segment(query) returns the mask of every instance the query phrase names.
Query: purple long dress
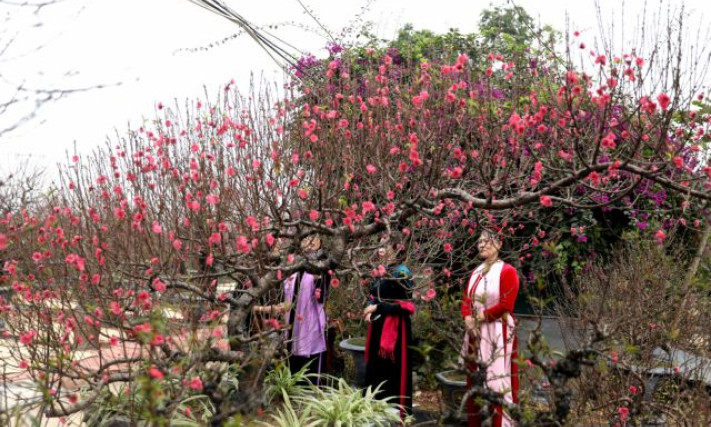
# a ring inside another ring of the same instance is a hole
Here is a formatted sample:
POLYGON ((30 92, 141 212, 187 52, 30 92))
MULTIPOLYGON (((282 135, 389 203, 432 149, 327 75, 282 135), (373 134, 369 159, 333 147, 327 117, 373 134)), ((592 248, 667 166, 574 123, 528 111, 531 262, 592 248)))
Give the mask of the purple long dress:
POLYGON ((295 290, 297 290, 296 302, 292 306, 291 310, 286 313, 286 323, 291 327, 291 331, 287 331, 288 347, 290 354, 290 368, 294 373, 310 361, 309 372, 321 374, 326 348, 326 333, 327 321, 324 306, 327 291, 326 280, 307 272, 300 272, 292 275, 284 282, 285 302, 292 303, 294 299, 295 290))

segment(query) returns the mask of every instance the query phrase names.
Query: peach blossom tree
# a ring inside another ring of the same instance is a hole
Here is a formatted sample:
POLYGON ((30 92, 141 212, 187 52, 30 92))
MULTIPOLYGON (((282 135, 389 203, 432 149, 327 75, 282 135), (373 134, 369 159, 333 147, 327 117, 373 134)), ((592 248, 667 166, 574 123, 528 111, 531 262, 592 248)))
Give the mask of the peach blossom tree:
MULTIPOLYGON (((393 48, 357 47, 332 50, 328 59, 299 61, 292 81, 271 91, 240 94, 230 82, 217 96, 170 107, 159 103, 154 119, 115 138, 92 154, 74 154, 64 167, 62 184, 47 213, 5 213, 0 224, 0 254, 4 261, 2 281, 12 287, 16 296, 2 304, 1 313, 17 343, 13 351, 22 374, 40 387, 46 417, 61 417, 89 409, 117 384, 129 385, 131 416, 165 425, 177 413, 187 416, 183 402, 193 394, 205 394, 215 409, 214 424, 263 405, 263 374, 281 350, 281 324, 278 318, 255 323, 250 308, 279 289, 283 279, 304 268, 330 276, 331 286, 365 301, 363 284, 386 270, 369 256, 383 238, 397 230, 412 262, 423 265, 434 259, 473 265, 472 252, 461 246, 483 225, 496 225, 513 243, 522 263, 554 237, 560 225, 541 223, 551 212, 605 207, 630 208, 649 201, 639 188, 657 187, 678 196, 663 219, 697 228, 708 220, 705 204, 711 197, 711 173, 706 152, 708 117, 695 112, 677 77, 669 86, 652 86, 648 59, 629 53, 617 57, 595 52, 588 72, 534 48, 508 55, 495 52, 416 60, 393 48), (310 235, 320 235, 325 245, 315 256, 302 252, 301 242, 310 235), (32 252, 25 255, 17 249, 31 242, 32 252), (231 377, 238 378, 238 387, 224 383, 231 377)), ((429 301, 441 290, 425 280, 418 285, 417 293, 429 301)), ((651 238, 663 243, 669 233, 662 226, 649 230, 651 238)), ((567 356, 579 364, 593 352, 585 349, 567 356)), ((548 414, 564 420, 567 411, 548 414)), ((669 65, 673 73, 681 73, 678 63, 669 65)))

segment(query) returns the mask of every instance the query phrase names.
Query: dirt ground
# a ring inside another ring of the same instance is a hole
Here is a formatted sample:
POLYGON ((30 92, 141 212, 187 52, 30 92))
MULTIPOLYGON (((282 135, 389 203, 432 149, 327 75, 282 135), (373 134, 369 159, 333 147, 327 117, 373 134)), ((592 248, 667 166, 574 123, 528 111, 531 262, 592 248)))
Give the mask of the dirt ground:
POLYGON ((413 405, 418 409, 423 411, 432 412, 439 412, 441 409, 441 396, 439 390, 419 390, 414 393, 413 398, 413 405))

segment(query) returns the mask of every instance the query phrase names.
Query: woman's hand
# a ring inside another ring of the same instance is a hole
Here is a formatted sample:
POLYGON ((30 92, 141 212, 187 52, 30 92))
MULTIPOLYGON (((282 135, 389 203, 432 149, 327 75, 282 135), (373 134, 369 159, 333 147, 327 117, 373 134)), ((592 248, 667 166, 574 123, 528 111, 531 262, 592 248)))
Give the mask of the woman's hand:
POLYGON ((468 333, 478 335, 478 324, 476 319, 470 315, 471 316, 466 316, 464 320, 465 322, 465 326, 466 330, 468 333))
POLYGON ((373 305, 368 305, 363 311, 363 313, 364 315, 369 314, 371 314, 377 310, 377 305, 375 304, 371 304, 373 305))
POLYGON ((371 316, 377 309, 377 304, 371 304, 373 305, 368 305, 363 311, 364 316, 366 321, 369 322, 371 321, 371 316))
POLYGON ((276 314, 280 314, 291 310, 292 306, 292 304, 288 302, 283 302, 273 307, 276 314))
POLYGON ((254 313, 275 315, 276 314, 280 314, 287 311, 291 309, 291 304, 283 302, 277 305, 259 306, 252 306, 252 312, 254 313))

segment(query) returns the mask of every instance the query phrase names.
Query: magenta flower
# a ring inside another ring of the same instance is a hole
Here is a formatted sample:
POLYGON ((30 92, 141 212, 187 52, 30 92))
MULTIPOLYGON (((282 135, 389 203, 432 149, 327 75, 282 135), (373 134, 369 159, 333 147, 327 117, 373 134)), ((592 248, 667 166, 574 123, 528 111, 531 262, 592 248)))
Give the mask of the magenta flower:
POLYGON ((269 247, 273 246, 275 242, 275 240, 274 236, 270 233, 266 236, 266 242, 269 247))
POLYGON ((218 245, 221 241, 221 234, 216 232, 214 233, 212 233, 210 237, 208 239, 208 244, 211 246, 218 245))
POLYGON ((657 96, 657 100, 661 109, 665 112, 667 110, 669 106, 671 101, 670 97, 667 94, 663 93, 657 96))
POLYGON ((618 410, 619 416, 620 414, 620 421, 625 423, 629 416, 629 409, 626 407, 619 407, 618 410))
POLYGON ((162 371, 160 371, 157 367, 153 366, 148 369, 148 373, 151 378, 159 380, 164 378, 165 376, 162 371))
POLYGON ((218 204, 219 200, 219 196, 214 194, 210 194, 206 196, 206 200, 210 205, 214 205, 218 204))
POLYGON ((242 235, 237 238, 236 247, 238 251, 244 254, 248 254, 251 250, 251 248, 248 242, 247 237, 242 235))
POLYGON ((152 225, 152 232, 156 234, 161 234, 162 232, 162 228, 160 224, 156 221, 154 221, 152 225))
POLYGON ((659 229, 655 234, 654 237, 660 245, 666 238, 666 234, 663 230, 659 229))
POLYGON ((203 390, 203 383, 200 377, 196 376, 197 377, 192 378, 188 384, 190 388, 194 390, 199 391, 203 390))
POLYGON ((37 334, 37 332, 35 331, 30 331, 28 332, 20 335, 20 342, 24 345, 30 345, 37 334))

